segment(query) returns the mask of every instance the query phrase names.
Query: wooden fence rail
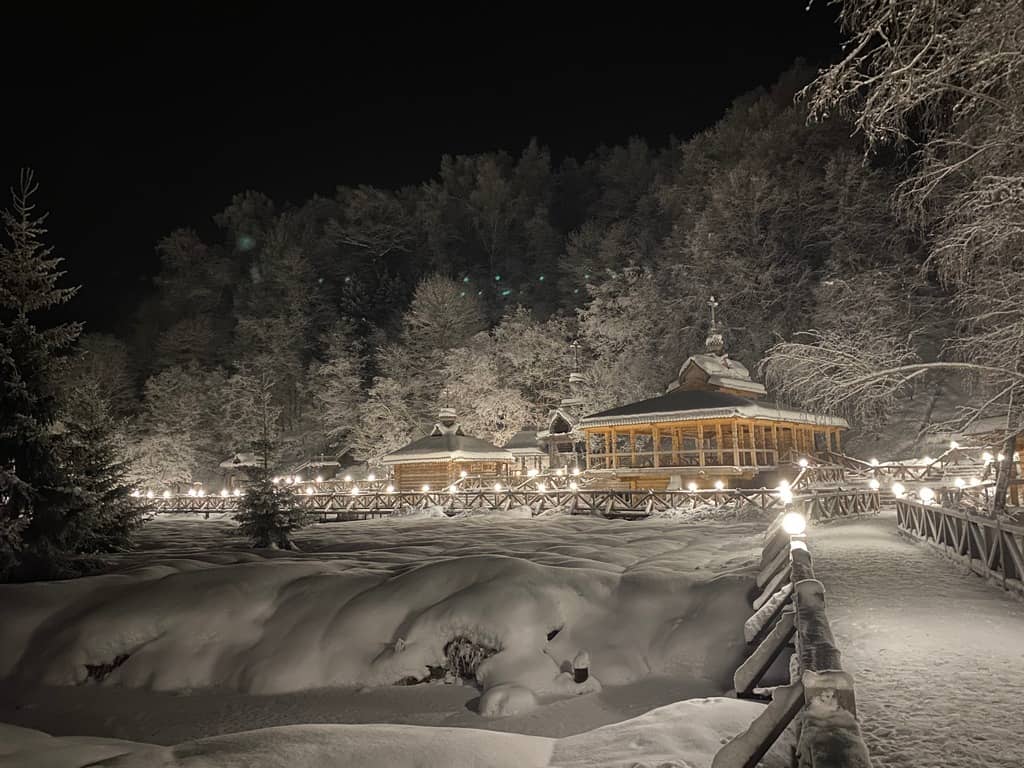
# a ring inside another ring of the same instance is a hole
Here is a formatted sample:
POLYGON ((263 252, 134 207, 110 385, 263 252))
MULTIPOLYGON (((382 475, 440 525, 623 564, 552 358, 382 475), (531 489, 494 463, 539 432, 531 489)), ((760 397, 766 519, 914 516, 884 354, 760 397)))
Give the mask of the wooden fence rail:
POLYGON ((802 768, 870 768, 871 762, 857 722, 853 678, 842 670, 840 654, 831 631, 825 609, 825 589, 816 577, 804 537, 789 537, 781 527, 781 515, 767 530, 760 571, 755 582, 763 591, 754 602, 755 611, 744 627, 747 643, 761 642, 733 676, 737 696, 750 696, 775 660, 794 642, 796 648, 790 659, 790 683, 773 689, 771 701, 747 729, 722 747, 713 759, 712 768, 754 768, 779 737, 799 716, 798 765, 802 768))
MULTIPOLYGON (((556 489, 545 491, 513 489, 498 491, 484 489, 460 491, 398 492, 349 492, 321 491, 310 494, 296 491, 296 500, 301 507, 319 515, 322 521, 384 517, 409 508, 440 507, 451 515, 460 510, 499 509, 528 505, 535 515, 556 508, 575 514, 620 518, 641 518, 670 509, 693 509, 703 505, 722 506, 731 502, 744 502, 755 506, 765 513, 780 511, 786 506, 776 489, 739 489, 687 491, 556 489)), ((878 492, 869 490, 819 491, 809 490, 793 497, 793 506, 812 520, 825 520, 857 514, 877 513, 879 506, 878 492)), ((219 496, 177 496, 140 500, 152 511, 158 513, 178 512, 193 513, 232 512, 238 509, 239 497, 219 496)))
POLYGON ((900 532, 927 543, 946 555, 960 562, 982 577, 999 584, 1004 588, 1024 595, 1024 526, 996 518, 978 515, 964 509, 956 509, 899 498, 896 503, 897 527, 900 532))

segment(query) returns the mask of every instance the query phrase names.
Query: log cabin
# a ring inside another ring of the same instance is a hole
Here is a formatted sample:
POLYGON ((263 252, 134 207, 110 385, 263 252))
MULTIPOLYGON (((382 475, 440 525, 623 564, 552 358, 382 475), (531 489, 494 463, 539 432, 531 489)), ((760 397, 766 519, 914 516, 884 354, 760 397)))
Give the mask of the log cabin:
POLYGON ((549 455, 538 439, 538 433, 533 425, 526 425, 519 431, 504 445, 504 449, 511 453, 516 460, 512 470, 516 476, 526 476, 531 469, 540 472, 547 470, 549 463, 549 455))
POLYGON ((458 481, 464 472, 471 477, 506 482, 516 457, 508 451, 481 439, 466 435, 457 421, 455 411, 449 408, 443 408, 430 434, 382 457, 382 463, 392 471, 395 488, 402 491, 417 491, 428 485, 429 489, 440 490, 458 481))
POLYGON ((706 489, 719 480, 728 486, 775 485, 783 462, 795 455, 820 455, 841 450, 841 433, 849 428, 845 419, 805 412, 769 401, 764 386, 752 378, 747 367, 729 357, 712 315, 712 325, 704 353, 689 357, 663 395, 585 416, 578 425, 584 435, 588 476, 604 487, 628 489, 680 489, 694 483, 706 489))

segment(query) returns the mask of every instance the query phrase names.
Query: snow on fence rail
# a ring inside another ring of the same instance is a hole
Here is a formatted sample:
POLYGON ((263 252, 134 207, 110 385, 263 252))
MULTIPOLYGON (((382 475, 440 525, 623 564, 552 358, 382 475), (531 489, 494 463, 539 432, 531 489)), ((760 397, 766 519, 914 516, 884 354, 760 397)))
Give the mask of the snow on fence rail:
POLYGON ((896 502, 897 526, 900 532, 929 544, 947 556, 962 563, 978 575, 1000 585, 1005 589, 1024 595, 1024 526, 996 518, 978 515, 964 509, 956 509, 899 498, 896 502))
MULTIPOLYGON (((782 510, 785 505, 777 489, 749 489, 738 488, 688 491, 555 489, 543 492, 532 490, 491 490, 407 492, 378 492, 342 493, 334 491, 296 494, 297 504, 311 512, 320 513, 321 521, 361 519, 389 516, 400 509, 438 507, 451 512, 476 509, 506 509, 528 505, 535 515, 554 508, 573 514, 631 518, 644 517, 670 510, 694 509, 707 505, 719 507, 731 502, 743 502, 766 512, 782 510)), ((809 490, 793 497, 793 504, 811 520, 823 520, 859 514, 877 513, 879 508, 878 492, 870 490, 809 490)), ((144 500, 152 512, 231 512, 238 508, 239 498, 232 496, 174 496, 144 500)))
POLYGON ((728 742, 715 756, 711 768, 753 768, 799 714, 797 762, 801 768, 870 768, 870 759, 856 717, 855 689, 852 677, 841 669, 841 658, 826 616, 824 587, 814 574, 810 553, 802 536, 791 536, 782 528, 783 514, 767 530, 757 585, 763 592, 754 602, 755 612, 744 627, 747 643, 761 642, 735 673, 733 682, 738 696, 749 696, 776 659, 795 637, 795 651, 790 659, 790 683, 773 689, 771 701, 745 732, 728 742))

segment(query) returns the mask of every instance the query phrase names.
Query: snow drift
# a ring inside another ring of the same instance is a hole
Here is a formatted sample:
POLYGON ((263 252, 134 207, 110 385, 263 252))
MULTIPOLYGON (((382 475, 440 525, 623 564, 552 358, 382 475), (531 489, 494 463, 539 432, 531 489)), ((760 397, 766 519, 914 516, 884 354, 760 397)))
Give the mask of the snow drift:
MULTIPOLYGON (((331 765, 398 768, 417 766, 524 768, 628 768, 639 765, 667 765, 705 768, 722 742, 743 730, 762 709, 762 704, 714 697, 713 699, 693 699, 657 709, 636 718, 562 739, 459 728, 435 728, 401 725, 308 725, 279 727, 224 735, 165 747, 108 739, 73 737, 53 738, 42 732, 0 724, 0 760, 13 768, 45 765, 54 768, 83 768, 89 766, 147 767, 151 766, 220 768, 239 765, 298 768, 331 765)), ((766 768, 788 767, 788 750, 792 748, 784 736, 762 760, 766 768)))
POLYGON ((749 566, 758 541, 750 526, 715 526, 714 546, 702 540, 698 529, 667 543, 656 524, 631 523, 627 533, 611 524, 484 519, 409 522, 383 542, 384 524, 345 527, 341 554, 295 555, 228 552, 162 560, 121 573, 65 582, 0 586, 0 676, 53 685, 102 684, 175 692, 215 686, 259 695, 343 686, 387 686, 412 679, 425 680, 444 664, 446 644, 460 637, 495 651, 475 671, 483 693, 478 710, 492 716, 520 712, 542 703, 660 674, 705 682, 708 694, 729 690, 732 671, 745 653, 741 625, 748 612, 749 566), (592 678, 583 685, 572 681, 571 661, 581 650, 590 653, 592 678), (495 555, 494 550, 521 549, 520 556, 495 555), (431 543, 418 550, 412 545, 418 536, 431 543))

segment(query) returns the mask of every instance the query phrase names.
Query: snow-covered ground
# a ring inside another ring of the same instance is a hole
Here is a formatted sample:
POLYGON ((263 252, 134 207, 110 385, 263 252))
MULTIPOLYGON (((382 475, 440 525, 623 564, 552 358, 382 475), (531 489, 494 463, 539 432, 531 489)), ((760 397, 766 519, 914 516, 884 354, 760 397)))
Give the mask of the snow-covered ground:
POLYGON ((809 540, 817 574, 825 584, 831 624, 847 669, 856 677, 858 715, 875 768, 1019 768, 1024 765, 1024 718, 1020 715, 1024 694, 1024 603, 945 559, 926 546, 898 536, 893 514, 812 529, 809 540))
MULTIPOLYGON (((681 523, 674 520, 629 522, 584 518, 518 520, 512 515, 476 515, 468 518, 371 521, 313 526, 298 537, 302 553, 248 551, 228 519, 165 518, 146 525, 137 551, 118 558, 110 574, 62 583, 0 587, 0 678, 0 720, 57 735, 102 736, 168 745, 206 736, 288 724, 377 722, 482 728, 546 737, 523 748, 551 761, 567 737, 628 719, 670 702, 724 694, 745 651, 741 625, 749 613, 752 565, 759 556, 761 523, 681 523), (393 685, 403 679, 424 677, 441 662, 447 641, 464 636, 498 651, 480 666, 475 685, 393 685), (591 680, 581 686, 571 681, 571 660, 582 650, 591 658, 591 680)), ((743 727, 761 705, 717 700, 687 712, 687 729, 637 725, 659 736, 637 741, 650 746, 692 731, 717 744, 743 727)), ((357 731, 339 730, 329 738, 291 730, 286 737, 349 743, 357 731)), ((367 744, 395 741, 399 733, 363 728, 367 744)), ((261 749, 267 734, 228 739, 240 749, 261 749)), ((448 743, 447 730, 410 736, 417 744, 448 743)), ((704 765, 708 745, 673 757, 704 765)), ((569 764, 577 744, 554 764, 569 764)), ((452 739, 492 739, 467 732, 452 739)), ((223 740, 208 749, 223 751, 223 740)))

